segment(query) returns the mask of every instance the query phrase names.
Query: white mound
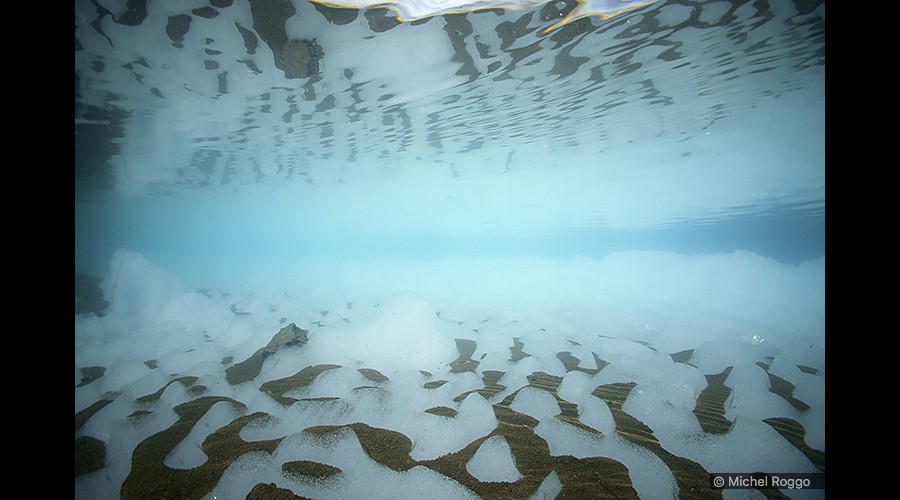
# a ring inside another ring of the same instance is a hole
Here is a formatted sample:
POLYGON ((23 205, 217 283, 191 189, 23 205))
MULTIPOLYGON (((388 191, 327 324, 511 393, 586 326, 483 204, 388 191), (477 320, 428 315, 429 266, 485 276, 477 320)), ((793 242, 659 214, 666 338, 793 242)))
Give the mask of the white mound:
POLYGON ((409 369, 436 371, 455 359, 458 355, 451 328, 441 322, 426 300, 412 293, 399 293, 379 306, 376 313, 368 319, 359 323, 321 328, 312 335, 306 348, 309 355, 327 362, 343 364, 349 366, 366 366, 377 369, 386 374, 409 369), (373 360, 377 360, 377 364, 373 365, 373 360))

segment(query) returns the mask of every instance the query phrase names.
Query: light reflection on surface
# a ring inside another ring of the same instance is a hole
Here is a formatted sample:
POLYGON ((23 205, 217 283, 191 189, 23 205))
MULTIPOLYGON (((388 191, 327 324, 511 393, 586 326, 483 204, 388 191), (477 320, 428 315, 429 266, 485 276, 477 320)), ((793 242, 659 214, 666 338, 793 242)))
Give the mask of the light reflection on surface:
MULTIPOLYGON (((370 0, 311 0, 317 3, 331 7, 357 9, 379 7, 387 7, 397 13, 397 18, 404 22, 412 21, 443 14, 463 13, 489 9, 529 10, 549 2, 545 0, 396 0, 392 1, 370 0)), ((579 19, 589 17, 602 20, 655 3, 661 0, 576 0, 576 6, 560 20, 541 30, 540 34, 546 34, 579 19)))

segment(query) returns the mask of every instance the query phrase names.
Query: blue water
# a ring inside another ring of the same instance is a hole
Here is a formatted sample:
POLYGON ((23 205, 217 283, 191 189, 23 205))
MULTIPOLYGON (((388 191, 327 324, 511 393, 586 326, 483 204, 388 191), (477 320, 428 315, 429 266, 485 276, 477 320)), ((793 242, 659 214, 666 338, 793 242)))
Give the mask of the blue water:
POLYGON ((377 30, 361 15, 350 23, 330 24, 324 10, 301 1, 284 29, 287 39, 300 40, 316 60, 303 77, 284 71, 282 46, 268 38, 262 14, 241 1, 198 14, 206 2, 186 2, 182 8, 193 21, 181 38, 163 28, 175 14, 151 3, 144 14, 121 5, 108 11, 90 2, 76 2, 76 142, 75 271, 103 276, 116 248, 133 250, 170 269, 200 275, 203 266, 303 265, 311 259, 385 258, 425 262, 451 257, 531 256, 562 261, 581 256, 599 259, 618 251, 655 250, 694 255, 744 250, 791 265, 820 257, 825 253, 824 138, 824 2, 660 2, 603 22, 582 19, 542 37, 535 32, 546 23, 532 12, 470 13, 377 30))
MULTIPOLYGON (((825 0, 660 0, 610 19, 587 18, 556 26, 577 4, 572 0, 546 3, 528 10, 491 10, 435 16, 401 24, 387 9, 336 9, 302 0, 75 0, 75 217, 74 221, 76 438, 91 437, 107 444, 98 470, 75 477, 75 498, 140 497, 147 485, 221 498, 243 498, 259 482, 314 498, 460 498, 488 487, 421 467, 398 473, 346 432, 332 440, 306 439, 304 428, 355 422, 408 435, 417 456, 434 458, 506 428, 515 462, 536 442, 546 442, 546 470, 531 474, 522 492, 541 482, 537 497, 597 490, 559 460, 602 456, 622 464, 641 498, 685 496, 670 457, 698 462, 690 473, 704 485, 709 472, 816 472, 825 470, 825 0), (224 472, 205 466, 235 457, 207 456, 199 440, 226 424, 252 443, 280 440, 276 453, 245 453, 224 472), (169 444, 178 405, 202 396, 227 397, 212 410, 171 453, 144 452, 146 443, 169 444), (323 362, 343 367, 290 394, 305 399, 282 407, 262 385, 323 362), (342 467, 339 476, 312 482, 289 477, 281 467, 300 457, 342 467), (702 428, 703 394, 721 394, 723 379, 728 399, 718 402, 733 425, 722 435, 702 428), (306 331, 308 343, 262 352, 287 324, 306 331), (795 420, 815 456, 778 432, 771 418, 795 420), (660 440, 627 443, 630 424, 616 416, 622 410, 660 440), (472 372, 454 373, 461 340, 472 343, 472 372), (491 398, 478 390, 497 369, 505 392, 491 398), (596 391, 633 382, 624 405, 596 391), (259 372, 236 382, 227 375, 254 358, 259 372), (532 424, 499 422, 511 410, 533 416, 532 424), (359 366, 380 370, 389 380, 364 382, 359 366), (455 418, 436 417, 425 410, 433 405, 460 410, 455 418), (180 466, 195 467, 215 480, 190 481, 180 466), (562 380, 558 394, 539 381, 549 374, 562 380), (110 403, 80 423, 78 412, 110 403), (589 429, 571 426, 572 409, 589 429), (563 354, 579 358, 579 369, 566 365, 563 354), (447 383, 432 391, 425 380, 447 383)), ((508 451, 465 465, 480 480, 498 463, 518 473, 508 451)), ((823 498, 823 491, 781 491, 793 498, 823 498)))

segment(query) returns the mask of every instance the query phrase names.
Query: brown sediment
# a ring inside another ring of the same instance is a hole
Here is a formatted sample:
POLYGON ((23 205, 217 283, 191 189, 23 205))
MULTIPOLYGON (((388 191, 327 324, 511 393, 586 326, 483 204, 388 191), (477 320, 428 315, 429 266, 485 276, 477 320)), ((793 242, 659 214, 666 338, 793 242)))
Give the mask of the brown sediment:
POLYGON ((90 473, 105 467, 105 456, 106 446, 104 442, 95 438, 87 436, 81 436, 75 439, 75 477, 90 473))
POLYGON ((106 368, 102 366, 92 366, 88 367, 84 367, 80 368, 81 380, 75 387, 81 387, 90 383, 104 375, 106 368))
POLYGON ((139 403, 148 403, 158 401, 161 396, 168 387, 173 383, 177 382, 181 383, 184 387, 189 389, 199 378, 195 376, 182 376, 169 381, 162 387, 154 393, 139 397, 135 400, 139 403))
POLYGON ((507 499, 526 498, 532 495, 552 469, 552 460, 547 442, 533 431, 538 421, 532 417, 516 412, 509 407, 514 395, 512 394, 499 403, 492 406, 499 425, 490 433, 470 443, 460 451, 448 454, 433 460, 423 461, 419 463, 455 480, 481 497, 488 499, 507 499), (507 441, 517 468, 523 477, 513 482, 481 482, 467 471, 466 466, 484 441, 496 435, 500 435, 507 441))
POLYGON ((201 385, 191 385, 187 390, 189 394, 195 397, 198 397, 207 392, 208 388, 207 386, 201 385))
POLYGON ((597 374, 600 370, 600 368, 590 369, 592 368, 585 368, 580 366, 581 360, 567 351, 558 352, 556 356, 563 364, 567 372, 578 371, 592 375, 597 374))
POLYGON ((825 473, 825 452, 821 450, 817 450, 808 446, 805 441, 805 428, 798 422, 792 419, 783 417, 763 419, 763 421, 774 429, 788 441, 792 445, 802 452, 821 472, 825 473))
MULTIPOLYGON (((498 425, 489 433, 474 440, 458 451, 430 460, 418 461, 411 458, 412 440, 401 432, 373 427, 363 422, 310 427, 303 431, 327 440, 338 432, 353 432, 366 454, 373 461, 399 473, 421 465, 455 481, 484 499, 514 499, 531 497, 554 470, 562 486, 556 498, 638 498, 626 467, 612 458, 552 456, 547 442, 534 431, 539 420, 510 408, 521 387, 492 406, 498 425), (485 440, 500 435, 507 443, 521 478, 508 482, 479 481, 466 468, 485 440)), ((250 422, 268 414, 260 412, 238 418, 209 436, 202 445, 209 459, 200 466, 186 470, 165 467, 164 458, 188 435, 195 424, 217 401, 228 401, 244 409, 241 403, 226 397, 202 397, 174 408, 180 419, 175 424, 140 443, 132 455, 132 470, 121 487, 121 498, 200 498, 214 488, 225 469, 239 457, 254 450, 272 453, 284 437, 249 444, 240 439, 240 430, 250 422)), ((675 477, 679 498, 722 498, 722 491, 710 488, 708 472, 699 464, 666 451, 649 427, 621 409, 636 383, 598 385, 591 394, 606 402, 615 421, 617 435, 659 457, 675 477)), ((707 375, 707 386, 698 397, 694 413, 704 431, 715 434, 728 433, 734 424, 725 418, 725 404, 732 390, 724 384, 732 368, 728 367, 722 373, 707 375)), ((539 371, 527 375, 528 386, 551 393, 560 408, 555 418, 579 429, 585 439, 603 439, 603 433, 579 421, 579 407, 557 394, 564 378, 539 371)), ((285 396, 290 391, 308 387, 321 373, 341 366, 326 364, 305 367, 292 376, 263 383, 259 390, 285 406, 300 401, 337 401, 340 397, 298 398, 285 396)), ((785 417, 765 420, 824 473, 824 451, 810 449, 804 442, 805 431, 799 423, 785 417)), ((343 472, 338 468, 318 462, 300 460, 281 464, 284 477, 303 482, 327 480, 343 472)), ((459 403, 474 391, 489 401, 508 389, 499 383, 506 372, 485 369, 481 374, 484 387, 460 394, 452 400, 459 403)), ((596 369, 582 366, 582 361, 567 351, 556 354, 568 372, 579 371, 593 376, 609 364, 592 351, 596 369)), ((477 347, 474 340, 456 339, 460 357, 454 362, 459 371, 473 371, 479 364, 471 359, 477 347)), ((246 498, 304 498, 274 484, 257 484, 246 498)), ((156 402, 171 382, 180 382, 191 391, 206 391, 205 387, 196 384, 197 377, 182 377, 172 380, 155 393, 136 399, 138 403, 156 402)), ((375 369, 361 368, 358 373, 375 383, 352 389, 388 392, 380 385, 389 379, 375 369)), ((76 470, 94 470, 105 459, 95 451, 84 452, 88 458, 79 459, 79 445, 76 439, 76 470)), ((94 414, 112 401, 102 400, 76 414, 76 432, 94 414)), ((792 396, 794 386, 770 374, 771 390, 786 399, 792 396)), ((455 419, 458 410, 445 406, 437 406, 423 410, 433 415, 455 419)), ((674 362, 689 364, 693 349, 670 354, 674 362)), ((447 385, 447 379, 424 382, 425 390, 447 385)), ((517 338, 513 356, 526 357, 517 338)), ((764 492, 769 498, 777 498, 780 492, 764 492)), ((98 446, 83 439, 85 449, 98 446)), ((432 374, 422 371, 426 381, 432 374)))
POLYGON ((541 371, 537 371, 526 376, 530 386, 550 392, 551 394, 556 392, 562 381, 562 377, 551 375, 541 371))
POLYGON ((715 490, 710 487, 709 474, 701 465, 691 460, 673 455, 662 447, 650 428, 641 421, 622 410, 622 406, 632 389, 637 385, 633 382, 603 385, 596 387, 592 394, 606 402, 613 416, 616 426, 616 432, 625 439, 649 450, 659 457, 671 471, 677 483, 679 499, 722 499, 722 490, 715 490))
POLYGON ((592 355, 593 355, 596 367, 598 372, 603 370, 603 369, 610 364, 606 361, 600 358, 596 353, 592 351, 592 355))
POLYGON ((285 397, 284 394, 289 391, 308 386, 323 372, 341 367, 340 365, 328 364, 321 364, 306 367, 297 373, 291 376, 266 382, 260 386, 260 390, 268 395, 283 405, 288 406, 299 400, 295 398, 285 397))
POLYGON ((384 382, 390 379, 377 370, 368 368, 361 368, 356 370, 363 375, 367 379, 379 383, 384 382))
POLYGON ((506 386, 502 385, 497 382, 506 374, 502 371, 492 370, 484 370, 482 373, 482 380, 485 386, 481 391, 481 393, 486 399, 492 397, 506 389, 506 386))
POLYGON ((554 416, 555 420, 556 419, 574 426, 580 429, 597 435, 602 437, 602 432, 586 424, 582 423, 578 417, 577 410, 577 405, 563 400, 557 397, 557 401, 561 408, 561 413, 554 416))
POLYGON ((467 391, 455 397, 453 401, 458 403, 462 401, 470 394, 474 392, 479 394, 485 399, 489 399, 507 388, 505 386, 498 384, 498 382, 506 372, 491 370, 486 370, 482 372, 482 380, 484 384, 483 388, 467 391))
POLYGON ((575 500, 589 498, 610 498, 623 499, 628 498, 635 499, 640 498, 632 485, 627 468, 622 464, 614 460, 603 457, 591 457, 579 459, 571 456, 554 457, 555 469, 562 485, 561 489, 555 498, 562 500, 571 499, 575 500))
POLYGON ((417 465, 417 462, 409 457, 413 447, 412 441, 404 434, 391 430, 372 427, 363 423, 353 423, 348 426, 355 432, 362 447, 371 458, 380 464, 399 472, 405 471, 417 465))
MULTIPOLYGON (((614 494, 624 498, 636 498, 627 470, 623 465, 611 459, 593 457, 585 459, 576 459, 572 457, 553 457, 545 440, 533 432, 539 421, 533 417, 511 410, 510 405, 516 394, 511 394, 501 402, 491 405, 499 424, 492 432, 471 442, 462 449, 431 460, 416 461, 411 458, 412 441, 403 434, 391 430, 372 427, 362 422, 338 426, 318 426, 307 428, 304 432, 319 436, 325 436, 346 428, 353 430, 366 454, 377 463, 399 472, 406 471, 418 465, 427 467, 458 482, 484 499, 513 499, 526 498, 535 493, 548 474, 555 468, 559 473, 566 498, 579 498, 600 493, 604 498, 614 494), (502 436, 508 444, 516 466, 523 477, 513 482, 483 482, 471 475, 466 467, 484 441, 494 436, 502 436)), ((430 412, 437 414, 441 407, 435 407, 430 412)))
POLYGON ((175 423, 141 442, 133 451, 131 471, 122 484, 120 495, 122 499, 149 498, 168 498, 191 499, 200 498, 213 489, 228 466, 240 456, 250 452, 261 451, 271 454, 283 438, 250 442, 243 441, 239 433, 249 422, 268 415, 262 411, 240 417, 209 435, 202 444, 202 449, 209 459, 201 465, 190 469, 174 469, 164 465, 165 458, 190 432, 199 419, 203 417, 213 405, 219 402, 227 402, 241 409, 245 408, 244 404, 230 398, 209 396, 199 398, 177 406, 173 409, 180 418, 175 423))
POLYGON ((511 353, 510 361, 516 362, 527 357, 530 357, 531 355, 524 352, 523 350, 524 344, 517 338, 513 338, 514 344, 510 349, 511 353))
POLYGON ((235 385, 253 380, 259 374, 261 370, 264 358, 262 349, 259 349, 247 359, 226 368, 226 379, 230 384, 235 385))
POLYGON ((81 411, 75 413, 75 419, 74 426, 75 433, 96 413, 112 402, 114 400, 102 399, 97 401, 81 411))
POLYGON ((297 460, 282 464, 282 471, 286 477, 291 477, 303 479, 306 478, 327 478, 341 473, 343 471, 340 468, 329 465, 311 461, 303 460, 297 460))
POLYGON ((457 413, 459 413, 455 409, 444 406, 437 406, 424 410, 425 412, 436 415, 448 417, 456 417, 457 413))
MULTIPOLYGON (((539 422, 531 416, 510 409, 518 390, 492 406, 498 425, 492 432, 473 441, 460 450, 432 460, 416 461, 410 457, 413 445, 406 435, 392 430, 376 428, 360 422, 345 425, 308 427, 304 432, 318 436, 325 436, 346 428, 353 431, 367 455, 381 465, 402 473, 420 464, 454 480, 483 498, 490 499, 524 498, 534 494, 548 475, 555 469, 563 486, 559 498, 578 498, 616 495, 621 498, 635 498, 626 467, 612 459, 593 457, 583 459, 551 456, 548 443, 534 431, 539 422), (465 468, 483 442, 494 436, 502 436, 508 444, 516 466, 523 477, 513 482, 483 482, 471 475, 465 468)), ((164 459, 189 433, 198 420, 217 402, 224 401, 243 407, 239 402, 223 397, 205 397, 175 407, 179 420, 167 429, 148 438, 134 450, 132 470, 122 487, 121 498, 199 498, 214 488, 225 469, 239 456, 252 451, 272 452, 283 438, 251 443, 240 440, 240 430, 252 420, 268 415, 261 412, 239 418, 211 435, 202 443, 209 460, 201 466, 189 470, 170 469, 164 465, 164 459)), ((330 477, 341 472, 337 468, 315 462, 298 461, 282 464, 285 475, 300 476, 312 479, 330 477)), ((555 393, 562 379, 538 371, 528 381, 536 387, 555 393)), ((295 498, 291 492, 276 487, 256 485, 252 498, 268 498, 269 493, 276 498, 295 498)), ((290 379, 301 380, 308 384, 321 372, 336 365, 319 365, 305 369, 290 379)), ((496 384, 504 372, 484 373, 485 386, 494 394, 505 388, 496 384)), ((577 423, 577 407, 558 398, 562 417, 571 417, 570 423, 577 423)), ((425 410, 435 415, 454 416, 456 411, 445 406, 425 410)), ((285 386, 295 387, 296 383, 284 382, 285 386)))
POLYGON ((568 351, 564 351, 562 352, 558 352, 556 356, 563 364, 567 372, 574 371, 583 370, 579 367, 580 359, 574 356, 568 351))
POLYGON ((467 339, 455 339, 456 345, 459 353, 459 357, 450 363, 452 373, 474 372, 477 367, 480 363, 470 358, 474 353, 477 345, 475 341, 467 339))
POLYGON ((555 376, 542 372, 535 372, 527 376, 529 382, 529 386, 543 390, 552 395, 556 401, 561 412, 553 417, 558 420, 572 425, 582 430, 586 431, 602 437, 602 433, 598 430, 581 422, 579 416, 577 405, 562 398, 558 393, 558 389, 563 380, 562 377, 555 376))
POLYGON ((731 393, 731 388, 723 384, 734 367, 730 366, 719 374, 705 375, 708 384, 699 395, 693 412, 703 430, 708 433, 715 434, 725 434, 732 429, 734 422, 725 418, 725 403, 731 393))
POLYGON ((768 374, 770 381, 770 392, 774 393, 780 396, 790 403, 795 409, 802 411, 808 410, 811 406, 793 396, 795 386, 786 380, 769 373, 768 374))
POLYGON ((279 488, 275 483, 257 483, 251 490, 246 497, 246 500, 311 500, 306 497, 299 496, 295 494, 290 490, 285 488, 279 488))
POLYGON ((393 470, 400 472, 405 471, 419 464, 409 456, 413 446, 412 441, 402 433, 386 429, 372 427, 366 424, 358 422, 344 425, 324 425, 308 427, 302 431, 315 436, 323 437, 347 428, 351 429, 357 437, 361 446, 368 456, 378 463, 393 470))
POLYGON ((796 410, 804 411, 810 408, 807 404, 793 396, 795 387, 792 383, 768 372, 770 365, 762 362, 755 363, 765 370, 769 378, 770 384, 769 391, 781 397, 791 404, 796 410))

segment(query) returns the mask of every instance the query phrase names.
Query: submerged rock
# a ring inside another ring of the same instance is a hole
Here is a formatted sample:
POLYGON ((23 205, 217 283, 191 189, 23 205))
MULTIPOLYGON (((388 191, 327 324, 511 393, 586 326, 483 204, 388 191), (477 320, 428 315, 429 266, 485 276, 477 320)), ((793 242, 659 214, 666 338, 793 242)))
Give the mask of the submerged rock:
POLYGON ((263 355, 266 356, 273 353, 283 346, 286 345, 290 346, 295 345, 301 346, 308 342, 308 331, 297 327, 295 323, 291 323, 280 330, 263 349, 263 355))
POLYGON ((297 345, 302 346, 308 342, 308 331, 300 328, 292 323, 282 328, 278 333, 277 332, 266 346, 258 350, 249 358, 226 369, 226 378, 230 384, 234 385, 249 381, 256 377, 261 371, 263 360, 268 356, 272 354, 285 345, 290 346, 297 345))
POLYGON ((104 299, 102 290, 99 285, 102 278, 75 272, 75 314, 92 313, 101 316, 110 303, 104 299))
POLYGON ((293 39, 287 41, 282 49, 281 67, 284 71, 287 78, 294 78, 299 79, 306 78, 319 72, 319 60, 325 55, 322 47, 317 44, 315 40, 303 40, 293 39))

